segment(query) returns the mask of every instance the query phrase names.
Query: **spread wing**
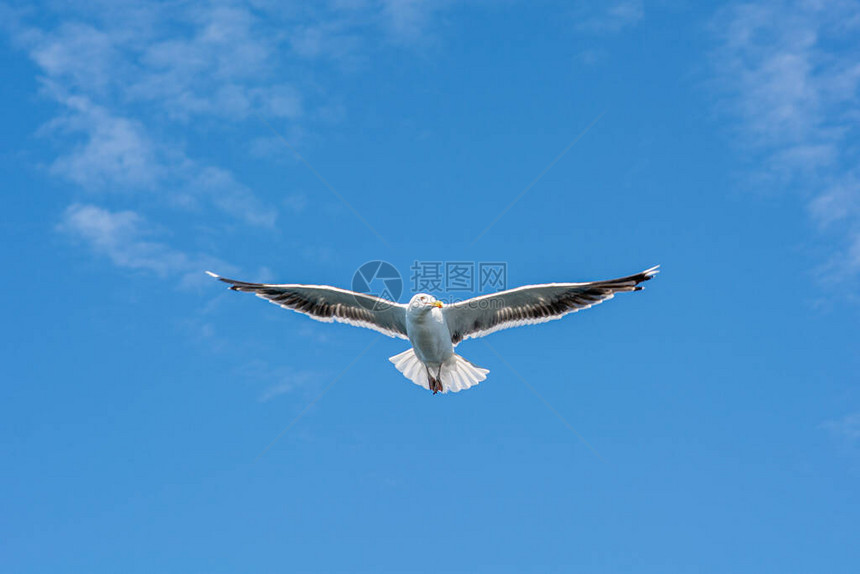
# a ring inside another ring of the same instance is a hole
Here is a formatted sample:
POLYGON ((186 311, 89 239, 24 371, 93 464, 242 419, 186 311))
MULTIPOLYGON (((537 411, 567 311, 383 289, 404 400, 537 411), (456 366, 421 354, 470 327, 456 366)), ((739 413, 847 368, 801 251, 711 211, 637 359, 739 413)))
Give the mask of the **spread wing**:
POLYGON ((231 290, 254 293, 258 296, 282 307, 302 313, 322 322, 339 322, 369 328, 389 336, 407 339, 405 314, 406 306, 374 296, 328 286, 289 284, 265 284, 245 282, 224 278, 207 271, 209 275, 230 285, 231 290))
POLYGON ((465 339, 480 337, 496 331, 517 326, 547 322, 613 298, 615 293, 641 290, 639 283, 649 280, 658 273, 659 265, 640 273, 626 277, 611 280, 586 283, 560 283, 526 286, 474 298, 446 306, 442 308, 454 345, 465 339))

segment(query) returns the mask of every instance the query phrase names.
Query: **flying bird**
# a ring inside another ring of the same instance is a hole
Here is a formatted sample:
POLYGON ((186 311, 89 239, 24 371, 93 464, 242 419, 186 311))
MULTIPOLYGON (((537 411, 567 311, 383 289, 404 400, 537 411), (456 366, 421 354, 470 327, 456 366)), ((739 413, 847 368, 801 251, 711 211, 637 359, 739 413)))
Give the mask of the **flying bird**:
POLYGON ((207 271, 210 276, 230 285, 231 290, 252 293, 282 307, 302 313, 322 322, 339 322, 369 328, 389 336, 408 340, 413 347, 389 359, 405 377, 434 393, 457 392, 472 387, 485 379, 489 371, 454 353, 454 348, 463 340, 481 337, 503 329, 551 321, 610 299, 617 293, 642 290, 640 283, 652 279, 659 271, 659 265, 637 274, 611 280, 582 283, 555 283, 525 286, 478 297, 451 304, 444 304, 430 294, 420 293, 412 297, 407 306, 375 296, 329 286, 292 284, 261 284, 228 279, 207 271))

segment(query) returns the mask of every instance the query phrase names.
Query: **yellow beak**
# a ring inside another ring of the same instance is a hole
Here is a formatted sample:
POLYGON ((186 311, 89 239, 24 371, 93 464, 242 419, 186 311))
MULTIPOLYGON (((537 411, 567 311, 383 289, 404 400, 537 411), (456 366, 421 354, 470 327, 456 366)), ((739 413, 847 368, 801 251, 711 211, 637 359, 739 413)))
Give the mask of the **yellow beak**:
POLYGON ((433 306, 438 308, 442 308, 443 307, 443 303, 440 301, 435 301, 434 303, 433 301, 433 306))

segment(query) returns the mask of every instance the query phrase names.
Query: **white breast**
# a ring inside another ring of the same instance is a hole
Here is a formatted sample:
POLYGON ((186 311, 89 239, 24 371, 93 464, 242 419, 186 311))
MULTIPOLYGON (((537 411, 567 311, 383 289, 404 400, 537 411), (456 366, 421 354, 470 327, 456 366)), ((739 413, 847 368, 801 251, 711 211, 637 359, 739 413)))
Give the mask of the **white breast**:
POLYGON ((419 310, 408 312, 406 317, 407 333, 419 359, 430 366, 440 364, 453 355, 453 346, 450 333, 440 308, 434 308, 425 312, 419 310))

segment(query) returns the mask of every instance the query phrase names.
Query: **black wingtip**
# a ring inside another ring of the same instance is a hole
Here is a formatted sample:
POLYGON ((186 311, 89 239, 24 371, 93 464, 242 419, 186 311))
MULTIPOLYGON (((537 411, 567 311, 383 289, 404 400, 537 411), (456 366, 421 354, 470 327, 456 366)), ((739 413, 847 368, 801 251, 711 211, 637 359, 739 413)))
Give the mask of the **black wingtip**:
POLYGON ((660 264, 652 267, 642 272, 641 274, 643 277, 643 281, 649 280, 656 276, 660 271, 660 264))
POLYGON ((257 286, 261 284, 252 283, 231 279, 223 277, 214 273, 210 271, 206 271, 206 274, 216 279, 221 282, 225 283, 229 285, 231 290, 239 291, 242 287, 251 286, 257 286))

